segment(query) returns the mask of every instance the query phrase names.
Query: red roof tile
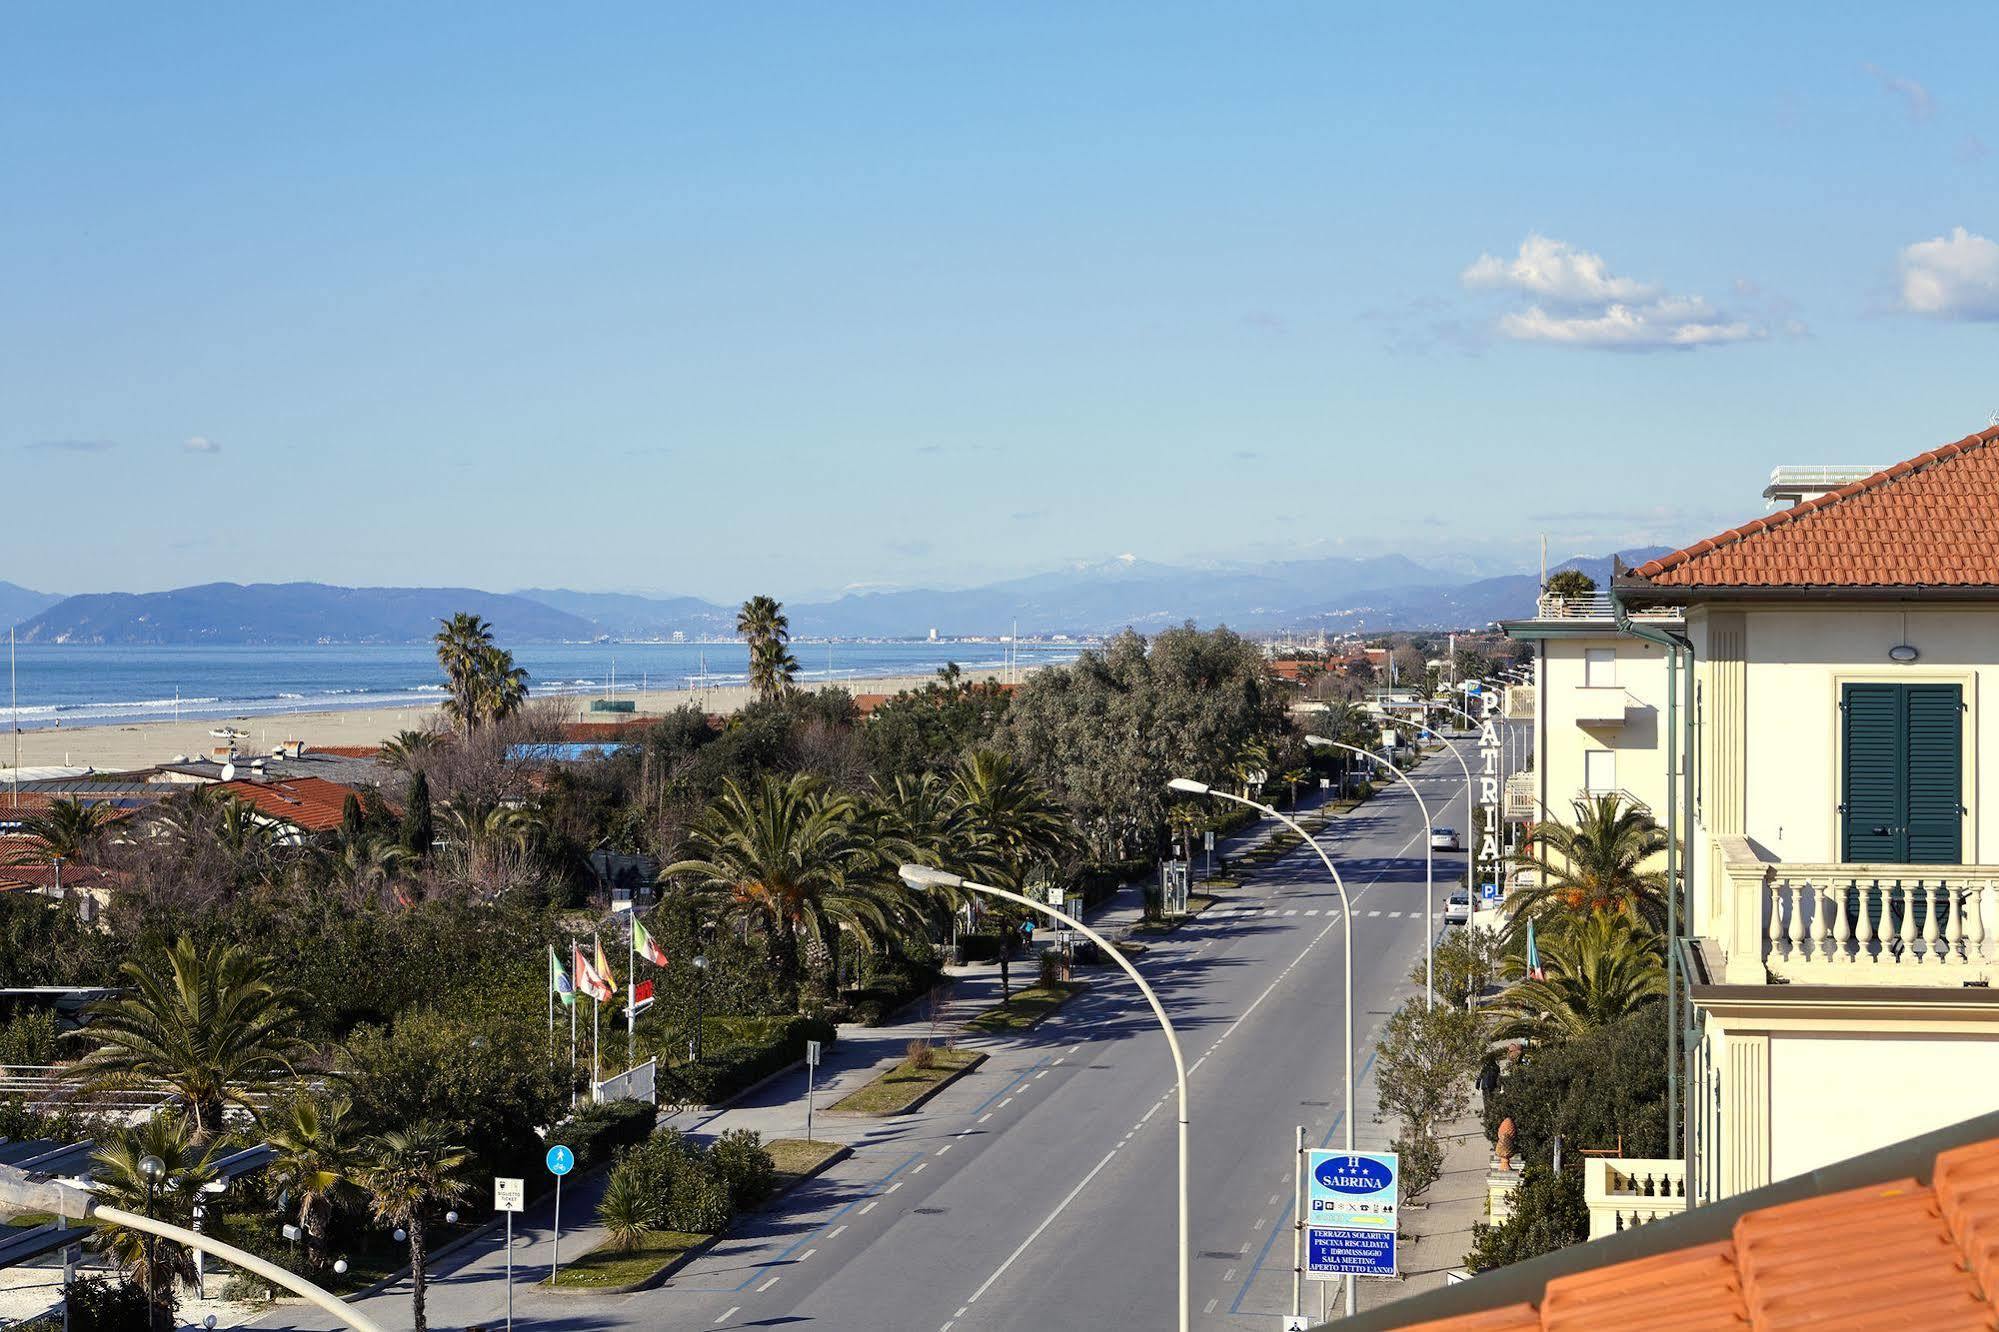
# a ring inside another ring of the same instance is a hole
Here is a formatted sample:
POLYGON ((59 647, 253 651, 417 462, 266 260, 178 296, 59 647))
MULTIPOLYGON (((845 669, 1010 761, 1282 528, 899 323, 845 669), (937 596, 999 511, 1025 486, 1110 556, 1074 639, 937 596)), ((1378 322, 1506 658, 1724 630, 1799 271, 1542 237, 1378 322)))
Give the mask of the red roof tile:
POLYGON ((382 745, 357 745, 353 746, 312 744, 307 746, 304 752, 309 755, 315 754, 349 758, 375 758, 382 753, 382 745))
POLYGON ((1408 1325, 1405 1332, 1694 1332, 1750 1328, 1758 1332, 1865 1332, 1901 1328, 1940 1332, 1992 1332, 1999 1327, 1999 1139, 1940 1152, 1930 1186, 1909 1177, 1748 1211, 1734 1222, 1732 1237, 1548 1280, 1539 1300, 1408 1325))
POLYGON ((240 780, 220 783, 215 789, 253 805, 261 814, 308 831, 321 832, 340 827, 346 798, 359 794, 351 788, 316 777, 306 776, 281 781, 259 782, 240 780))
POLYGON ((1638 567, 1632 575, 1660 587, 1999 587, 1999 447, 1999 426, 1916 457, 1798 505, 1763 516, 1638 567))

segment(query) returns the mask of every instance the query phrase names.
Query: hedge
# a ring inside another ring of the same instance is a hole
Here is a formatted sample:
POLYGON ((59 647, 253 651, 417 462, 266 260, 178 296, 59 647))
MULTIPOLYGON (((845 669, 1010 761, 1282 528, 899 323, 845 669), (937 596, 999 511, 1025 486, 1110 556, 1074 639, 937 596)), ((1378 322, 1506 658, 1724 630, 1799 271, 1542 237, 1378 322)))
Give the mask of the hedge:
POLYGON ((657 1111, 651 1104, 643 1101, 621 1100, 586 1105, 552 1132, 549 1139, 571 1148, 579 1168, 587 1169, 610 1159, 620 1150, 646 1140, 653 1130, 657 1111))
POLYGON ((742 1017, 722 1016, 703 1019, 702 1061, 697 1065, 686 1060, 684 1051, 673 1052, 671 1066, 660 1075, 662 1099, 675 1102, 713 1105, 804 1058, 806 1041, 818 1040, 830 1048, 838 1036, 834 1023, 818 1017, 742 1017))

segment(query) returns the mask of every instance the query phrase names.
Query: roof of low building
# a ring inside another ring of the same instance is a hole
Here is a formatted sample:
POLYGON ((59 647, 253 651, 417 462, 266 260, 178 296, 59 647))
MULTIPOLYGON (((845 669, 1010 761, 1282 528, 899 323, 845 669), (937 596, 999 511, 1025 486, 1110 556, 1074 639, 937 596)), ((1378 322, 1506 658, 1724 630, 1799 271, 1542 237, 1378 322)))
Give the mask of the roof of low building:
MULTIPOLYGON (((245 777, 259 777, 268 781, 288 781, 312 776, 347 786, 396 786, 400 779, 396 770, 378 758, 337 753, 330 750, 309 749, 295 756, 241 754, 232 762, 236 773, 245 777)), ((162 764, 155 771, 220 783, 224 762, 208 755, 187 761, 162 764)))
POLYGON ((1999 588, 1999 447, 1999 426, 1914 457, 1801 503, 1752 520, 1637 567, 1622 577, 1621 584, 1669 588, 1999 588))
POLYGON ((346 800, 357 793, 351 788, 317 777, 301 777, 275 781, 236 780, 219 784, 215 789, 251 805, 267 817, 312 832, 329 831, 341 825, 346 800))
POLYGON ((1671 1218, 1479 1276, 1472 1281, 1372 1310, 1347 1326, 1354 1332, 1575 1332, 1608 1328, 1631 1332, 1693 1332, 1737 1328, 1776 1332, 1794 1327, 1855 1332, 1894 1327, 1990 1332, 1999 1325, 1999 1135, 1999 1114, 1990 1114, 1671 1218))

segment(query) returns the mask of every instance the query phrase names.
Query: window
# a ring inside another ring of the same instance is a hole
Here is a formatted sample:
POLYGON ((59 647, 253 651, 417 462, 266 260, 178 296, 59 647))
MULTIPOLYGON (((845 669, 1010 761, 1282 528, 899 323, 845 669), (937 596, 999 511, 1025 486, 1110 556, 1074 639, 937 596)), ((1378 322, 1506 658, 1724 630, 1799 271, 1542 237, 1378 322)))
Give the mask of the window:
POLYGON ((1961 862, 1962 697, 1959 684, 1845 684, 1842 695, 1842 860, 1896 864, 1952 864, 1961 862))
POLYGON ((1585 752, 1585 790, 1590 795, 1608 794, 1617 791, 1615 752, 1610 750, 1592 750, 1585 752))
POLYGON ((1614 687, 1616 683, 1616 652, 1614 648, 1587 648, 1585 652, 1585 686, 1590 687, 1614 687))

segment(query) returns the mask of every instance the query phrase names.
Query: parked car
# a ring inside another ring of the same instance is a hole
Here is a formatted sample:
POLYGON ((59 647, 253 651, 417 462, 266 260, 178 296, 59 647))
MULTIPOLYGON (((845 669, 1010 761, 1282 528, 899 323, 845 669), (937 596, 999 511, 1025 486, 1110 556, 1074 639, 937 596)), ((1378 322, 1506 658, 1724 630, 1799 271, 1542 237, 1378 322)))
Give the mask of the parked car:
POLYGON ((1472 912, 1469 895, 1462 891, 1451 895, 1447 902, 1444 917, 1446 924, 1469 924, 1472 912))
POLYGON ((1462 850, 1458 832, 1454 829, 1444 826, 1433 826, 1430 830, 1430 847, 1434 850, 1462 850))

